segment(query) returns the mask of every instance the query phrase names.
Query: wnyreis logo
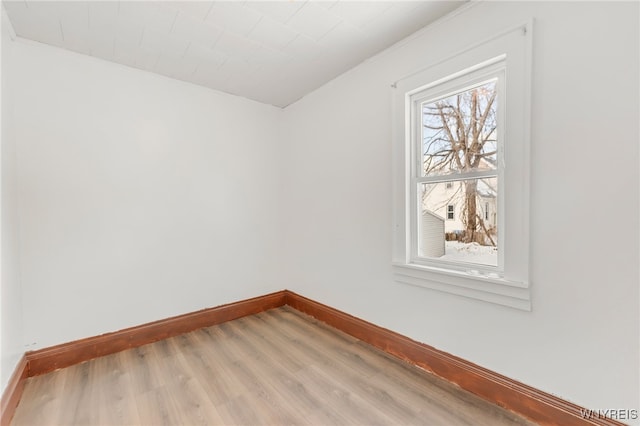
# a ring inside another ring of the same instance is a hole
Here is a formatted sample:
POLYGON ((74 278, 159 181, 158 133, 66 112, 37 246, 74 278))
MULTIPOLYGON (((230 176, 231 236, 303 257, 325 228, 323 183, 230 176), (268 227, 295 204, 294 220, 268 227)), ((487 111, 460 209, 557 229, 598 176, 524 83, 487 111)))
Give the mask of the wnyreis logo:
POLYGON ((585 409, 580 409, 580 416, 584 419, 602 419, 625 420, 635 420, 639 418, 638 409, 601 409, 597 410, 585 409))

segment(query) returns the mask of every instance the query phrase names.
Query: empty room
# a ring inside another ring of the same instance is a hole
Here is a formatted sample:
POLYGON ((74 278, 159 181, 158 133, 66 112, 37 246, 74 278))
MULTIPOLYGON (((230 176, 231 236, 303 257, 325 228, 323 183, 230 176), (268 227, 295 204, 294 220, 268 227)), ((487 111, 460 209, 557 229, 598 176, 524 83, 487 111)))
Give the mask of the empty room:
POLYGON ((640 2, 636 1, 201 1, 57 1, 1 0, 1 243, 0 342, 1 425, 255 425, 412 424, 435 425, 640 425, 640 2))

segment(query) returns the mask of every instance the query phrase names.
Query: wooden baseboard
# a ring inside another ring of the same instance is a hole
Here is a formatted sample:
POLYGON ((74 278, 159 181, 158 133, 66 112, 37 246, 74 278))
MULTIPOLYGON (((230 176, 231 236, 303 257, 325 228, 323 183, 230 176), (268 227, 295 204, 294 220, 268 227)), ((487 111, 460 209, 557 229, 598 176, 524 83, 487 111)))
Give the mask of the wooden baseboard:
POLYGON ((285 290, 274 293, 199 311, 169 318, 118 331, 58 345, 25 353, 29 366, 29 377, 39 375, 86 361, 91 359, 144 345, 202 328, 207 327, 284 305, 285 290))
POLYGON ((2 395, 0 410, 0 426, 8 426, 12 420, 16 408, 20 400, 29 371, 28 368, 28 362, 24 354, 20 359, 2 395))
POLYGON ((287 290, 182 315, 122 330, 26 353, 20 361, 2 397, 1 426, 8 425, 19 402, 25 379, 95 358, 157 341, 195 330, 286 305, 290 306, 394 356, 424 369, 490 402, 512 411, 543 425, 624 425, 616 420, 593 417, 585 420, 580 414, 586 411, 581 407, 501 375, 462 359, 312 300, 287 290))
POLYGON ((286 291, 285 303, 292 307, 396 357, 422 368, 490 402, 528 418, 542 425, 623 425, 623 423, 607 418, 596 418, 586 419, 580 414, 585 412, 584 408, 501 375, 455 356, 418 342, 401 335, 289 291, 286 291))

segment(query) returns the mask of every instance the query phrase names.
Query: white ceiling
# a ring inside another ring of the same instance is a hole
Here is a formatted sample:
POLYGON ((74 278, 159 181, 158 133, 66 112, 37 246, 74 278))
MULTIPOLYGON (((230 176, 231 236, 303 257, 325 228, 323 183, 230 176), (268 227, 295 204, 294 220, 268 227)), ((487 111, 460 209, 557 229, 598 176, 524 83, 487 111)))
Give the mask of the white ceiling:
POLYGON ((305 1, 298 0, 266 1, 56 1, 2 0, 7 14, 18 36, 182 80, 280 107, 285 107, 347 70, 463 4, 463 1, 305 1))

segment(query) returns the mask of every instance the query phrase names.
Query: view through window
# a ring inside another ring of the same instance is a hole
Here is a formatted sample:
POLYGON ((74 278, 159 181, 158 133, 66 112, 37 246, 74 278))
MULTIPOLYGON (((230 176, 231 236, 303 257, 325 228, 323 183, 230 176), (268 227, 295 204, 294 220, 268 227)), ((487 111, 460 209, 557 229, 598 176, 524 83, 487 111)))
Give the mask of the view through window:
POLYGON ((418 227, 418 256, 458 262, 464 262, 492 266, 498 266, 498 188, 497 97, 496 80, 493 79, 439 98, 420 103, 421 125, 420 138, 418 142, 421 154, 418 180, 419 214, 418 227))

